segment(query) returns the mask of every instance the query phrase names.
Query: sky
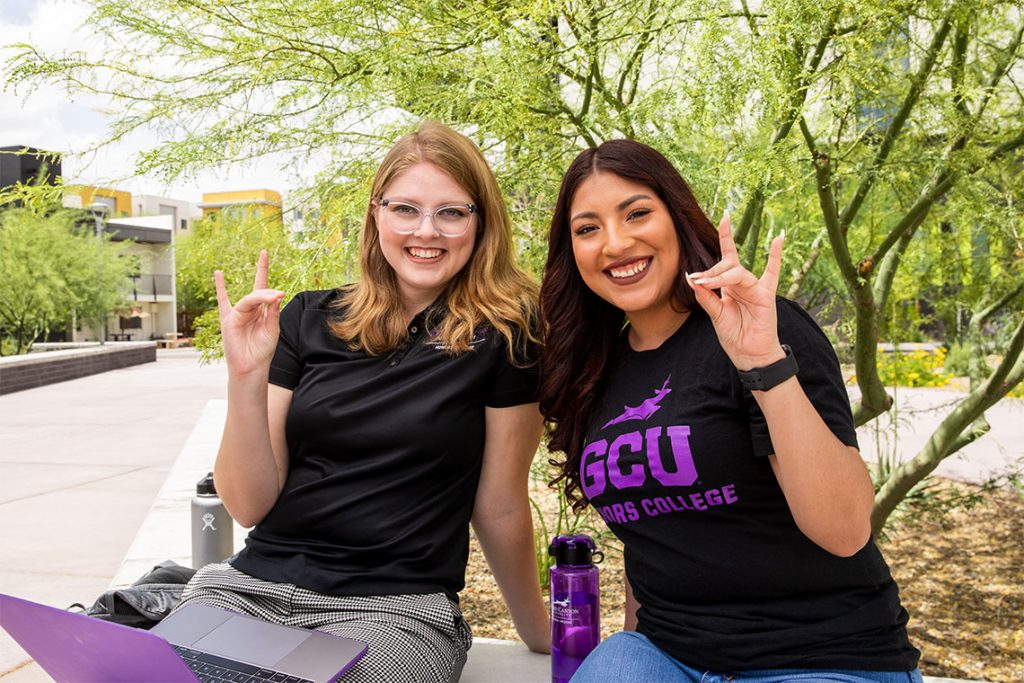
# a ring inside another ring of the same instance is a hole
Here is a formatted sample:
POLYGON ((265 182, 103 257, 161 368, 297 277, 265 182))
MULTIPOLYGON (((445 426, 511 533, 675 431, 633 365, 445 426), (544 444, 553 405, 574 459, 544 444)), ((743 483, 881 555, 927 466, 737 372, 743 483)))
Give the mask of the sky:
MULTIPOLYGON (((109 186, 115 184, 120 190, 199 202, 203 192, 260 188, 267 188, 285 192, 292 189, 288 174, 280 170, 281 159, 264 161, 207 173, 188 182, 168 186, 156 178, 138 177, 123 179, 134 165, 131 160, 141 151, 157 145, 157 136, 147 133, 136 134, 97 153, 88 155, 74 154, 103 137, 108 121, 102 112, 110 105, 99 97, 77 97, 73 101, 59 87, 47 86, 26 97, 26 90, 21 88, 16 92, 4 82, 0 82, 0 146, 23 145, 64 153, 62 168, 65 182, 109 186)), ((13 43, 26 42, 48 51, 75 45, 82 37, 81 26, 88 14, 88 7, 76 0, 0 0, 0 66, 12 54, 4 47, 13 43)))

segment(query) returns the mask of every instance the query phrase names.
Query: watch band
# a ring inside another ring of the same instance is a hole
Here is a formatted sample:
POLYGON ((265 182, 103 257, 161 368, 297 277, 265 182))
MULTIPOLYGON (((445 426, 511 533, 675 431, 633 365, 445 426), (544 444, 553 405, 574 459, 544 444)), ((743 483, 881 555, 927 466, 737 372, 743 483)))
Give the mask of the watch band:
POLYGON ((782 344, 782 348, 786 354, 784 358, 765 367, 755 368, 748 371, 737 371, 740 380, 744 388, 749 391, 767 391, 797 374, 799 369, 797 362, 791 348, 787 344, 782 344))

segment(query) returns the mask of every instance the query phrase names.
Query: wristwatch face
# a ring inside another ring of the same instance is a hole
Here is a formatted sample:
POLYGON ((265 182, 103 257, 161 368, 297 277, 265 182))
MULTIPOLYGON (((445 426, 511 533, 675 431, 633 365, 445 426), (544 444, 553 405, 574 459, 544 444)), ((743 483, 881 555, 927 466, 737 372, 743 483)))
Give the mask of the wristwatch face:
POLYGON ((791 348, 784 343, 782 347, 786 354, 784 358, 770 365, 760 368, 755 368, 749 371, 738 371, 738 375, 745 389, 752 391, 767 391, 797 374, 799 369, 791 348))

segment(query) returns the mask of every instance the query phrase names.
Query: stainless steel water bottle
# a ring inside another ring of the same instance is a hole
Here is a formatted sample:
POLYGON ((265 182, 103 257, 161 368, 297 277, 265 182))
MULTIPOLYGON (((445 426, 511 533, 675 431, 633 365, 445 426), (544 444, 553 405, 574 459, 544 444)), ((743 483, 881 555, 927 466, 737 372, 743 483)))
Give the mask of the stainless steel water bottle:
POLYGON ((192 568, 199 569, 207 564, 221 562, 233 554, 233 521, 217 494, 212 472, 198 482, 196 488, 196 495, 191 502, 191 525, 192 568))

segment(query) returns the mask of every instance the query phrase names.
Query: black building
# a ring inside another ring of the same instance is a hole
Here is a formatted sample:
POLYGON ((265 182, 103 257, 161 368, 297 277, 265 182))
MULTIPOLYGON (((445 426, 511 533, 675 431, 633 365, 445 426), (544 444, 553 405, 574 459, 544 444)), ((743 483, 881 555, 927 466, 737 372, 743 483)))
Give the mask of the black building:
POLYGON ((23 146, 6 146, 0 148, 0 189, 12 186, 19 182, 25 184, 36 184, 41 180, 43 184, 53 184, 61 174, 61 158, 60 154, 23 146))

